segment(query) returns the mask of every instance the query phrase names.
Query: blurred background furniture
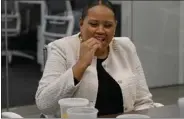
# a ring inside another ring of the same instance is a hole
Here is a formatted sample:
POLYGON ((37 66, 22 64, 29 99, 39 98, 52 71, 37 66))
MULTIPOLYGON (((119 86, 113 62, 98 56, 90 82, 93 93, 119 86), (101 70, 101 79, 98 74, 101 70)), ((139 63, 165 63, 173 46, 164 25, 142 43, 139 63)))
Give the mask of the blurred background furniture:
POLYGON ((72 4, 72 9, 75 20, 74 32, 72 33, 74 34, 78 33, 80 30, 80 25, 79 24, 80 18, 82 14, 82 10, 84 7, 85 6, 92 0, 70 0, 72 4))
POLYGON ((8 49, 7 53, 8 57, 8 62, 11 63, 12 61, 12 56, 18 56, 28 58, 34 60, 34 56, 30 55, 29 54, 24 52, 21 49, 17 48, 11 46, 13 46, 13 42, 19 44, 21 44, 21 41, 13 41, 18 39, 14 38, 20 35, 21 25, 21 17, 19 11, 18 1, 10 0, 2 0, 1 17, 2 31, 1 29, 2 37, 2 56, 4 56, 6 55, 5 46, 5 37, 9 38, 8 39, 8 49), (5 6, 7 2, 7 9, 5 9, 5 6), (7 28, 5 27, 6 22, 7 24, 7 28), (7 32, 7 34, 4 33, 7 32), (8 12, 5 12, 6 11, 8 12), (5 36, 6 35, 8 36, 5 36))
POLYGON ((40 26, 38 36, 39 41, 38 48, 37 56, 38 58, 38 63, 41 64, 41 71, 43 71, 44 64, 43 53, 44 46, 49 43, 57 39, 59 39, 63 37, 69 36, 73 34, 74 24, 74 18, 72 10, 71 2, 68 0, 67 1, 63 0, 55 0, 57 1, 49 0, 45 0, 45 11, 43 15, 42 22, 43 24, 40 26))
POLYGON ((73 16, 71 4, 69 0, 65 1, 66 0, 59 0, 55 1, 51 0, 46 0, 46 13, 44 14, 43 23, 44 23, 42 27, 43 27, 43 34, 47 45, 47 42, 50 42, 56 39, 72 35, 74 26, 74 18, 73 16))

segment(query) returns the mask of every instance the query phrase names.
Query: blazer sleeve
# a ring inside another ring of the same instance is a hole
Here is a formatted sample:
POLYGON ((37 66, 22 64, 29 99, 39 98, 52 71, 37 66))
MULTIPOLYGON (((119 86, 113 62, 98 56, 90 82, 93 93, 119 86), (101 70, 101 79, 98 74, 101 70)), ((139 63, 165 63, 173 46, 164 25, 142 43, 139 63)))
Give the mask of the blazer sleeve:
POLYGON ((50 54, 46 63, 42 78, 41 79, 35 96, 37 107, 45 114, 51 114, 56 113, 59 107, 58 101, 63 98, 71 97, 79 86, 80 85, 80 81, 77 85, 74 84, 74 80, 72 68, 67 69, 66 64, 67 63, 66 58, 66 54, 64 50, 64 48, 59 48, 56 43, 52 42, 54 43, 52 44, 50 54))
POLYGON ((154 107, 154 104, 152 99, 152 95, 149 90, 146 81, 143 69, 137 53, 136 50, 135 46, 133 45, 132 44, 133 48, 133 58, 135 63, 134 72, 137 82, 136 83, 136 99, 134 105, 134 110, 141 110, 154 107))

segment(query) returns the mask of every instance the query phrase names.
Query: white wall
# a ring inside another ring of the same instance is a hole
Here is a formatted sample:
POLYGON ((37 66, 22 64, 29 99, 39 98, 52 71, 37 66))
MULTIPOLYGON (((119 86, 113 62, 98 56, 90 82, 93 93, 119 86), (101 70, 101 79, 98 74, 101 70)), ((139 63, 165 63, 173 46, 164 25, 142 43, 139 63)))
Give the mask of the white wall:
POLYGON ((166 85, 177 84, 179 80, 178 71, 179 73, 179 31, 180 19, 179 15, 180 7, 179 1, 134 1, 133 6, 133 40, 137 48, 137 51, 140 57, 145 73, 149 87, 153 87, 166 85))
POLYGON ((184 83, 184 1, 180 1, 180 59, 179 60, 180 64, 179 79, 179 83, 182 84, 184 83))
POLYGON ((122 3, 122 22, 121 20, 122 24, 121 22, 122 27, 121 25, 122 28, 121 35, 124 36, 128 37, 132 39, 132 29, 131 29, 133 24, 132 23, 132 17, 131 19, 132 15, 132 10, 131 6, 132 2, 130 1, 121 1, 122 3))

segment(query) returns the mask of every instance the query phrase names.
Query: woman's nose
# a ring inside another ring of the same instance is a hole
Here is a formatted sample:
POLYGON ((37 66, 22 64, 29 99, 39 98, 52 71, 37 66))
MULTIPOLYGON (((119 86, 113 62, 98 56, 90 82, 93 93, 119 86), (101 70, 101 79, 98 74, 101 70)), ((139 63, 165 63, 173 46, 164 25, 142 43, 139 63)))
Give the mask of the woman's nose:
POLYGON ((101 33, 105 33, 104 27, 101 25, 97 28, 96 32, 101 33))

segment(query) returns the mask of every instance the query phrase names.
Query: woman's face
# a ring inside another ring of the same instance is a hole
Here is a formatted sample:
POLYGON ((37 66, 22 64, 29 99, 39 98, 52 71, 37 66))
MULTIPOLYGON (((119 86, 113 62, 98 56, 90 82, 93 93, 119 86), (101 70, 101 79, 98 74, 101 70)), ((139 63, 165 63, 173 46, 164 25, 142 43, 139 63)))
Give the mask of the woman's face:
POLYGON ((101 49, 97 49, 99 50, 103 50, 103 49, 108 47, 109 44, 113 38, 114 34, 115 34, 116 24, 116 20, 115 20, 113 11, 107 7, 103 5, 98 5, 88 9, 88 11, 87 16, 82 20, 80 22, 80 29, 81 35, 83 40, 87 40, 92 37, 93 37, 100 41, 102 46, 101 49))

